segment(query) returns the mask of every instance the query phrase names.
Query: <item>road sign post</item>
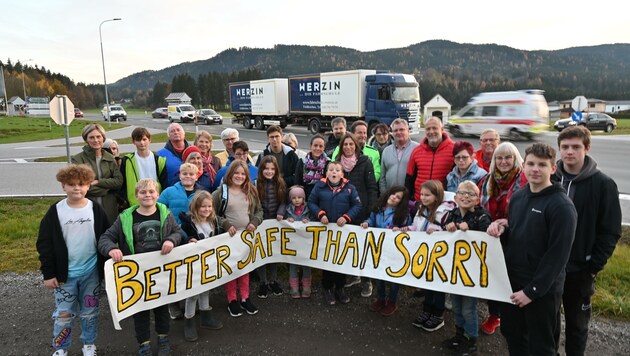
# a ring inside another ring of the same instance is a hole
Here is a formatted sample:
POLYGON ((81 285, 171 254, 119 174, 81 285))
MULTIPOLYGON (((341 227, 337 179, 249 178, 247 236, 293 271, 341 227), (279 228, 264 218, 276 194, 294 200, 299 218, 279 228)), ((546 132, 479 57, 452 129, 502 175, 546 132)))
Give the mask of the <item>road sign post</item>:
POLYGON ((69 134, 69 127, 70 123, 74 120, 74 105, 67 96, 63 95, 57 95, 51 99, 50 104, 50 114, 53 121, 60 125, 64 125, 65 127, 66 146, 67 162, 70 163, 71 161, 70 151, 69 134))

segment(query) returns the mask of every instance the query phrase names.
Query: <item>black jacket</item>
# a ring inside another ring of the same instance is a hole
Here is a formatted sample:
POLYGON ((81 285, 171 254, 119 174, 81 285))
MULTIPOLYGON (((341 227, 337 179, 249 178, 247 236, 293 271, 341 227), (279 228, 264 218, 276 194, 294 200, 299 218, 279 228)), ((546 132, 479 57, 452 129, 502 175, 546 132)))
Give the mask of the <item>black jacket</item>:
POLYGON ((213 236, 215 236, 223 232, 223 231, 219 225, 218 219, 215 219, 213 224, 214 228, 213 230, 213 234, 205 237, 203 233, 199 233, 195 224, 192 220, 190 213, 185 213, 181 212, 179 216, 181 222, 181 229, 186 233, 189 238, 194 238, 197 240, 201 240, 213 236))
POLYGON ((325 145, 324 151, 328 157, 332 157, 332 155, 335 150, 339 145, 340 139, 337 139, 334 134, 331 133, 325 145))
POLYGON ((613 180, 598 169, 595 161, 587 155, 582 170, 573 180, 567 174, 561 160, 557 164, 558 168, 554 180, 562 184, 565 188, 569 197, 574 203, 578 216, 576 233, 567 268, 567 272, 574 272, 587 270, 591 273, 596 274, 603 269, 609 258, 612 254, 621 235, 621 224, 622 216, 617 185, 613 180))
MULTIPOLYGON (((41 264, 40 268, 42 272, 44 280, 56 278, 59 283, 65 283, 68 278, 68 251, 60 224, 56 204, 53 203, 41 221, 36 246, 41 264)), ((107 216, 99 204, 93 202, 94 229, 97 245, 101 235, 107 230, 109 226, 107 216)), ((104 264, 105 258, 101 255, 97 253, 97 267, 100 279, 104 279, 104 264)))
POLYGON ((344 175, 352 185, 354 185, 359 194, 362 205, 361 211, 356 221, 360 223, 368 219, 370 212, 378 198, 378 187, 374 175, 374 170, 373 165, 369 157, 361 153, 358 158, 356 165, 351 172, 344 172, 344 175))
POLYGON ((477 206, 474 210, 474 212, 467 212, 463 217, 459 208, 456 208, 448 212, 442 227, 445 228, 446 225, 452 222, 459 224, 466 221, 470 231, 481 231, 485 232, 489 226, 491 224, 492 220, 488 211, 481 207, 477 206))
MULTIPOLYGON (((293 149, 289 146, 285 144, 282 144, 283 150, 282 166, 280 168, 282 175, 287 187, 292 187, 295 183, 295 173, 297 165, 299 159, 297 155, 293 149)), ((269 143, 262 153, 257 158, 256 166, 261 170, 260 163, 263 157, 271 154, 271 149, 269 143)))
POLYGON ((534 300, 550 292, 557 293, 562 293, 565 276, 565 269, 571 249, 577 221, 577 214, 574 206, 560 185, 554 184, 534 194, 528 185, 513 195, 509 207, 509 229, 501 236, 507 270, 511 285, 514 291, 522 290, 530 299, 534 300))

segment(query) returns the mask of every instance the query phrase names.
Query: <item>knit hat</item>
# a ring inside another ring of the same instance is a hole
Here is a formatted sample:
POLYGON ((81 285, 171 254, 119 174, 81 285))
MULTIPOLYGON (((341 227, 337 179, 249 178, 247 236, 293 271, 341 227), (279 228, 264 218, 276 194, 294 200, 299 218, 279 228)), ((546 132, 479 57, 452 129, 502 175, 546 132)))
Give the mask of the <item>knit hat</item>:
POLYGON ((298 196, 304 198, 305 198, 305 193, 304 189, 300 186, 298 185, 294 185, 296 186, 292 186, 289 190, 289 199, 291 199, 294 197, 298 196))
POLYGON ((187 162, 186 161, 188 157, 191 153, 196 152, 200 154, 201 156, 201 152, 199 148, 193 145, 192 145, 190 146, 189 146, 183 151, 182 156, 183 162, 187 162))

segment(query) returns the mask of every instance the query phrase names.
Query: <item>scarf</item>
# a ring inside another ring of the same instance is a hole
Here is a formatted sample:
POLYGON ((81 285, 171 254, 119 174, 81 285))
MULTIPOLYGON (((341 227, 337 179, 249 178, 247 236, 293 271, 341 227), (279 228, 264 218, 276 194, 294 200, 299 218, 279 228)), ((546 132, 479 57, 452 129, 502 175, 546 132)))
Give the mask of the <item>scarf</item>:
POLYGON ((209 152, 207 156, 202 153, 201 156, 203 164, 203 168, 204 170, 207 174, 210 179, 211 184, 213 184, 217 173, 212 164, 213 155, 209 152))
POLYGON ((497 168, 492 176, 493 177, 489 177, 489 189, 490 197, 495 197, 499 196, 500 192, 507 190, 512 184, 514 180, 516 175, 521 171, 521 167, 515 167, 506 173, 501 173, 497 168))
POLYGON ((309 152, 303 160, 304 165, 303 180, 305 184, 314 184, 322 178, 324 177, 324 169, 326 164, 329 160, 328 156, 324 152, 318 159, 313 159, 311 152, 309 152))
POLYGON ((353 156, 347 157, 345 155, 341 155, 341 162, 344 172, 351 172, 354 168, 356 165, 358 159, 357 158, 356 154, 351 155, 353 156))

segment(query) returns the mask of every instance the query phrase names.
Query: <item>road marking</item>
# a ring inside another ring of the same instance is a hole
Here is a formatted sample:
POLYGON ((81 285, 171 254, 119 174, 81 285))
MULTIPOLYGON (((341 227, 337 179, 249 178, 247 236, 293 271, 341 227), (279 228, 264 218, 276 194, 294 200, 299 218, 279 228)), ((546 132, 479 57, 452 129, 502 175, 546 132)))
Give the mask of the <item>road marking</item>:
POLYGON ((628 194, 619 194, 619 199, 622 200, 630 200, 630 195, 628 194))

